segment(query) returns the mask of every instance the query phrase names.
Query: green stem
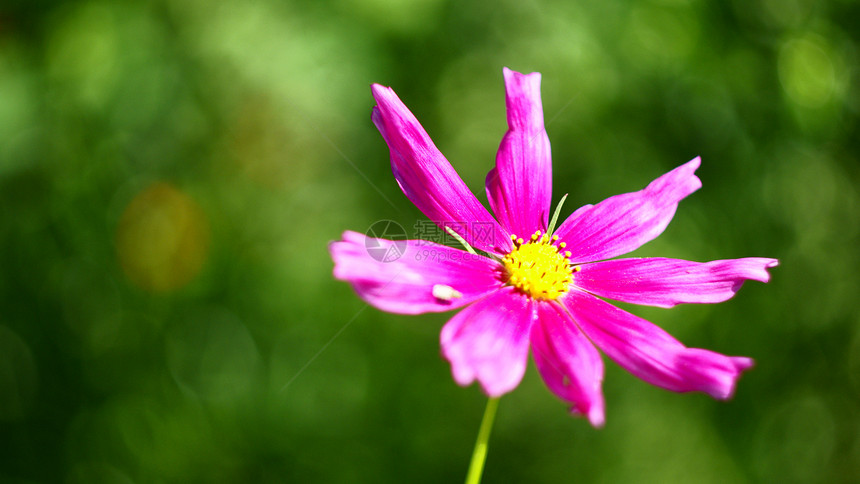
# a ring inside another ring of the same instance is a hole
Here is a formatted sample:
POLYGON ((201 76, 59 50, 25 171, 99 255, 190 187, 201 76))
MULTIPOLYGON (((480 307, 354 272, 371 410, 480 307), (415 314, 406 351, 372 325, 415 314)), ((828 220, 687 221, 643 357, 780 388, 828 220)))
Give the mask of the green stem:
POLYGON ((465 484, 479 484, 481 479, 488 448, 488 442, 498 405, 499 397, 489 398, 487 404, 479 431, 478 436, 473 452, 465 484))

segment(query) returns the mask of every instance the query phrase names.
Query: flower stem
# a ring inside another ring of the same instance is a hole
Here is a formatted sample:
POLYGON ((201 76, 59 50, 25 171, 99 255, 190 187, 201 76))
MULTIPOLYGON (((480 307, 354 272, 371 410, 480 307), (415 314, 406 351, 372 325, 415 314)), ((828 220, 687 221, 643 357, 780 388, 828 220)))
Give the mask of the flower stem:
POLYGON ((489 398, 480 427, 476 443, 473 452, 465 484, 479 484, 481 479, 488 448, 488 442, 498 405, 499 397, 489 398))

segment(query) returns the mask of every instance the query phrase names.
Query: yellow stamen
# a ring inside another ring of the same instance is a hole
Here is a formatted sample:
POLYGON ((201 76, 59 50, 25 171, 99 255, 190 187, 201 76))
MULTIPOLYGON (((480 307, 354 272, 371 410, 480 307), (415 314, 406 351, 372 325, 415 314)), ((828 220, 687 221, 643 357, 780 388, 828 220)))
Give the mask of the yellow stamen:
POLYGON ((549 237, 540 231, 536 231, 525 244, 523 238, 511 237, 515 247, 511 252, 504 256, 502 262, 507 274, 507 283, 536 299, 547 300, 552 300, 567 292, 574 270, 569 263, 570 251, 563 254, 559 252, 559 248, 553 244, 557 237, 549 237))

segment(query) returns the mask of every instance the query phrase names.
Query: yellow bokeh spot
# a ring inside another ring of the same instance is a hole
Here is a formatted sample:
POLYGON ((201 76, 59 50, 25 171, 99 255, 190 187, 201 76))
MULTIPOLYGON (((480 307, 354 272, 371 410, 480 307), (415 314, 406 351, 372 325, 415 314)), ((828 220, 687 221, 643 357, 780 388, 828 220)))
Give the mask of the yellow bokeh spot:
POLYGON ((804 37, 793 39, 785 43, 780 51, 778 66, 779 77, 785 91, 793 102, 806 107, 818 107, 830 100, 837 90, 837 65, 841 64, 835 52, 819 36, 809 35, 804 37))
POLYGON ((122 269, 130 281, 143 289, 157 292, 173 290, 185 285, 199 273, 207 256, 209 243, 209 227, 204 213, 192 199, 168 183, 156 182, 139 193, 128 205, 120 218, 117 231, 117 253, 122 269))
POLYGON ((526 242, 523 238, 511 237, 515 248, 503 258, 502 262, 507 274, 507 284, 516 287, 526 294, 536 299, 547 300, 553 300, 566 292, 572 280, 572 275, 575 270, 570 264, 565 254, 569 257, 569 252, 562 253, 558 250, 564 248, 564 243, 556 245, 557 237, 551 238, 537 230, 526 242))

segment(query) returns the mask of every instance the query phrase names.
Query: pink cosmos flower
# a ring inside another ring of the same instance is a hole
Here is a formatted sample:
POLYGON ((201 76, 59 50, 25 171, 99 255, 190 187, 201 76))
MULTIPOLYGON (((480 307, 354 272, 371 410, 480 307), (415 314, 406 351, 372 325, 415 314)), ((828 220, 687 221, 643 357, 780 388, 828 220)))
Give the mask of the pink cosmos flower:
POLYGON ((508 130, 502 139, 493 168, 486 178, 486 193, 497 221, 478 201, 393 90, 375 83, 371 89, 377 103, 371 118, 389 146, 394 177, 407 197, 439 227, 448 227, 485 256, 422 240, 395 241, 370 238, 350 230, 330 246, 336 279, 348 281, 362 299, 380 310, 405 314, 446 311, 466 306, 441 329, 441 352, 450 363, 455 381, 463 387, 477 380, 486 394, 494 398, 514 389, 524 377, 530 347, 537 369, 550 390, 598 428, 604 423, 603 362, 597 348, 634 375, 651 384, 676 392, 701 391, 721 400, 731 398, 740 373, 752 366, 752 358, 727 356, 704 349, 688 348, 654 324, 605 302, 603 298, 643 305, 671 307, 680 303, 714 303, 729 300, 747 279, 768 282, 768 269, 779 264, 774 258, 743 258, 702 263, 666 258, 611 258, 630 252, 658 236, 670 222, 680 201, 702 185, 694 173, 701 163, 699 157, 657 178, 641 191, 617 195, 575 211, 555 231, 548 226, 551 200, 551 167, 550 146, 543 122, 539 73, 523 74, 504 68, 508 130), (383 261, 369 255, 366 244, 403 251, 400 259, 383 261))

